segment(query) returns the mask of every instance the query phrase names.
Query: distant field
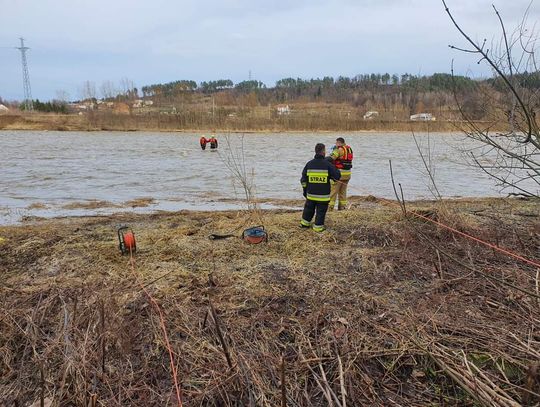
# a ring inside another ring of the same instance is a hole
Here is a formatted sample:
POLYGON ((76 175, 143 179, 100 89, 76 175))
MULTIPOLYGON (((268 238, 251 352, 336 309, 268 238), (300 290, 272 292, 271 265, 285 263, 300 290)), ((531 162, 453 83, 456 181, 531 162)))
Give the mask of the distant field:
POLYGON ((385 119, 365 120, 359 115, 332 109, 326 111, 313 109, 297 111, 293 114, 280 116, 266 112, 266 117, 259 108, 243 114, 214 115, 199 111, 182 111, 177 113, 159 112, 134 113, 130 114, 117 114, 109 112, 91 112, 80 115, 76 114, 61 115, 57 114, 21 114, 0 116, 0 129, 9 130, 105 131, 135 131, 139 130, 152 131, 274 131, 426 131, 442 132, 460 130, 465 123, 461 121, 440 120, 429 122, 417 122, 406 120, 391 120, 385 119))

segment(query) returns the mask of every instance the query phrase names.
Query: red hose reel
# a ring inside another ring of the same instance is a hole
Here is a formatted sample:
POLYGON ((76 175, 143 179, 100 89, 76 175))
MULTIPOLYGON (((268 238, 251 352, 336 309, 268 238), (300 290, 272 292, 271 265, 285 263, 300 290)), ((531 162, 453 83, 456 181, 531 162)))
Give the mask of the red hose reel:
POLYGON ((136 244, 135 235, 132 229, 127 226, 123 226, 117 229, 119 244, 119 248, 122 254, 125 255, 136 252, 136 244))

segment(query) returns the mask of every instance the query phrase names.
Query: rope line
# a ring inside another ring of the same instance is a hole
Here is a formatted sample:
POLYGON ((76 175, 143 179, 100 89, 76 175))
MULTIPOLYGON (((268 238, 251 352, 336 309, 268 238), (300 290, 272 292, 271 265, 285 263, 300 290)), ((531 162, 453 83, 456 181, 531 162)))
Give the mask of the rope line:
POLYGON ((452 227, 435 220, 428 217, 412 211, 411 213, 415 216, 431 222, 441 227, 451 231, 457 234, 484 245, 502 253, 512 257, 530 265, 540 268, 540 263, 529 259, 508 249, 501 247, 487 241, 481 239, 469 234, 456 229, 452 227))
MULTIPOLYGON (((465 232, 461 231, 443 223, 413 211, 410 211, 411 214, 417 217, 430 222, 442 228, 481 244, 506 255, 512 257, 525 263, 540 269, 540 261, 533 260, 507 249, 474 236, 465 232)), ((384 198, 375 197, 376 199, 394 206, 399 206, 399 204, 391 200, 384 198)), ((362 193, 363 191, 355 187, 349 186, 350 188, 362 193)), ((336 181, 345 185, 349 185, 340 181, 336 181)))
POLYGON ((141 289, 145 293, 149 300, 156 310, 159 316, 160 322, 160 326, 162 331, 163 337, 169 356, 171 371, 175 387, 178 407, 183 407, 181 392, 178 382, 178 378, 177 371, 174 360, 174 353, 172 347, 170 343, 166 324, 164 316, 160 306, 159 305, 139 279, 135 267, 135 260, 132 253, 132 249, 130 246, 130 260, 131 270, 134 276, 137 283, 141 289))

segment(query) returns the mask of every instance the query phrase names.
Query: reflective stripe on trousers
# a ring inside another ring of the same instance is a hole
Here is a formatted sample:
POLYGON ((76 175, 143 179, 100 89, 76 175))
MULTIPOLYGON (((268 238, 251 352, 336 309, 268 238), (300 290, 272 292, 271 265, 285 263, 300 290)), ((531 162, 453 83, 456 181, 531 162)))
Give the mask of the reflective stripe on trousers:
POLYGON ((303 220, 307 222, 308 219, 311 222, 315 214, 315 224, 314 228, 323 226, 325 222, 326 213, 328 209, 328 202, 319 202, 310 200, 306 200, 303 211, 301 225, 303 220))
POLYGON ((302 218, 300 223, 302 226, 309 227, 311 226, 311 222, 310 221, 306 221, 306 220, 302 218))

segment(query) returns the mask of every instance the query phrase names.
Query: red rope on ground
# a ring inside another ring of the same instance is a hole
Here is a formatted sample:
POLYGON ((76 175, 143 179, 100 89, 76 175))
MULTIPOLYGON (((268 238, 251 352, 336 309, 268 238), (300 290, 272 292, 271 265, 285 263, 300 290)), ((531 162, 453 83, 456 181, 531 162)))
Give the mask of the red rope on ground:
POLYGON ((171 370, 176 392, 178 407, 182 407, 183 405, 181 395, 181 391, 178 382, 177 372, 174 360, 174 353, 169 341, 167 329, 164 316, 160 307, 156 300, 152 296, 146 288, 141 282, 138 277, 135 268, 135 262, 132 251, 130 246, 130 260, 131 270, 134 276, 137 283, 144 292, 153 306, 154 306, 157 311, 159 315, 161 329, 163 334, 163 338, 169 355, 170 363, 171 370))
POLYGON ((428 217, 412 211, 411 213, 415 216, 423 219, 433 223, 452 232, 477 242, 482 244, 495 250, 531 265, 540 268, 540 262, 536 262, 514 252, 499 246, 466 233, 458 230, 452 227, 435 220, 428 217))
MULTIPOLYGON (((415 212, 411 211, 412 212, 407 212, 417 217, 428 221, 440 227, 448 230, 463 237, 467 238, 481 244, 491 248, 499 252, 507 255, 512 257, 525 263, 536 267, 540 269, 540 262, 533 260, 527 258, 508 249, 499 246, 474 236, 456 229, 450 226, 415 212)), ((395 206, 399 206, 399 203, 383 198, 375 197, 377 200, 385 202, 395 206)), ((349 185, 350 188, 361 192, 358 188, 352 187, 349 185)))

